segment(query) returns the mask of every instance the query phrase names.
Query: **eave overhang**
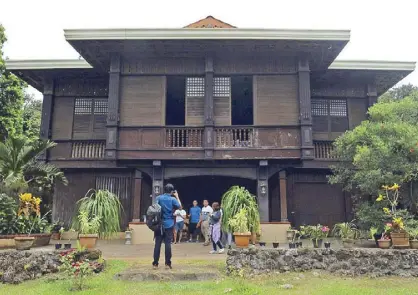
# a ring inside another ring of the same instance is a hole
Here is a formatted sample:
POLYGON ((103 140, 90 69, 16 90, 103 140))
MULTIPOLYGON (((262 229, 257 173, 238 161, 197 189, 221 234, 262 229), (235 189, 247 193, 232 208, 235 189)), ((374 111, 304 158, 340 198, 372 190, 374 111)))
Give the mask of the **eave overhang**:
POLYGON ((64 30, 65 38, 80 54, 86 60, 95 67, 105 70, 109 68, 110 54, 117 52, 128 55, 133 53, 145 58, 166 56, 177 57, 201 57, 210 54, 223 56, 228 55, 237 56, 242 55, 259 56, 287 54, 307 57, 314 69, 326 69, 338 55, 350 39, 350 30, 314 30, 292 29, 267 29, 207 28, 183 28, 181 29, 86 29, 64 30))

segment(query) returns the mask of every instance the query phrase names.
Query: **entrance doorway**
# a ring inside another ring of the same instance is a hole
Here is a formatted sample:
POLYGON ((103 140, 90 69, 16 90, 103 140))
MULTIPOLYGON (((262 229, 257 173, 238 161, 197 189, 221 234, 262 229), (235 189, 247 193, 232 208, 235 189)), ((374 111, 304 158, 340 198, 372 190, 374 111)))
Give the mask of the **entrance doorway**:
POLYGON ((197 200, 199 205, 202 206, 203 200, 207 199, 211 205, 214 202, 221 202, 222 195, 232 186, 236 185, 245 187, 252 194, 256 195, 256 180, 235 177, 215 176, 192 176, 188 177, 176 178, 166 180, 166 183, 172 183, 179 194, 180 199, 187 213, 192 206, 193 200, 197 200))

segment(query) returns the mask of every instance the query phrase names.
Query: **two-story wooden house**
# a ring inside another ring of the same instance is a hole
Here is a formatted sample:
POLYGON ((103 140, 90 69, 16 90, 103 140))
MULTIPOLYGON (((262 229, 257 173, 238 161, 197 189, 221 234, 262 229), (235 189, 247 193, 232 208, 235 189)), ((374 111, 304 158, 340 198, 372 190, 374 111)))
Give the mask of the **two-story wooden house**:
POLYGON ((173 182, 187 208, 194 199, 216 201, 232 185, 243 185, 257 196, 262 223, 282 226, 320 223, 330 225, 350 217, 350 198, 337 186, 328 185, 326 175, 333 160, 330 156, 331 142, 346 130, 353 128, 366 118, 367 109, 379 96, 415 69, 415 63, 376 61, 334 61, 351 37, 349 31, 335 30, 239 29, 209 16, 184 28, 176 29, 87 29, 65 30, 65 38, 84 59, 76 60, 7 60, 7 68, 44 94, 41 137, 57 142, 58 146, 45 156, 45 160, 63 169, 69 181, 68 187, 57 187, 53 203, 54 218, 69 221, 76 201, 91 188, 111 190, 119 195, 125 209, 124 226, 131 220, 141 219, 154 196, 160 193, 165 182, 173 182))

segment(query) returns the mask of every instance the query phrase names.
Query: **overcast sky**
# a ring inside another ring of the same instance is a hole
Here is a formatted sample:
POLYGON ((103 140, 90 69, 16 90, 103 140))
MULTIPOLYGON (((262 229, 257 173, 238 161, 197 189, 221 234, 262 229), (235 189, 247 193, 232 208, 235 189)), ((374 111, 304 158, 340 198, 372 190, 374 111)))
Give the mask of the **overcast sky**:
MULTIPOLYGON (((418 5, 412 0, 350 0, 285 0, 250 0, 235 1, 231 0, 190 1, 186 0, 141 0, 132 1, 124 0, 71 0, 67 1, 37 0, 3 0, 0 6, 0 21, 5 27, 8 40, 5 46, 5 56, 11 59, 45 59, 78 58, 78 53, 64 40, 63 29, 76 28, 140 28, 161 27, 174 28, 183 26, 210 15, 241 28, 294 28, 317 29, 351 29, 351 40, 337 59, 359 59, 405 61, 418 61, 418 5)), ((418 72, 416 71, 401 82, 418 85, 418 72)))

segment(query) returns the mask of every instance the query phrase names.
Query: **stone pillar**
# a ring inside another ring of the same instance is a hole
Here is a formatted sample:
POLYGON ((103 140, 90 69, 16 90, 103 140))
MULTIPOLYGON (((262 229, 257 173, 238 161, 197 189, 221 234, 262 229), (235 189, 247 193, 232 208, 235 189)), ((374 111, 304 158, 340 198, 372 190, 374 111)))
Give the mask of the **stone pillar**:
MULTIPOLYGON (((51 138, 51 126, 53 107, 53 102, 54 86, 53 79, 45 79, 44 82, 43 100, 42 109, 41 119, 40 134, 40 139, 47 140, 51 138)), ((43 161, 47 161, 48 157, 48 151, 40 154, 39 160, 43 161)))
POLYGON ((118 136, 119 114, 120 92, 120 73, 121 59, 119 54, 112 54, 110 62, 109 81, 108 111, 107 122, 106 154, 106 159, 116 159, 117 150, 118 146, 118 136))
POLYGON ((138 170, 135 170, 134 178, 134 182, 133 186, 134 186, 133 192, 132 207, 132 218, 133 220, 137 219, 141 220, 140 211, 141 202, 142 188, 142 172, 138 170))
POLYGON ((213 79, 214 73, 213 64, 213 60, 211 57, 207 57, 205 61, 205 89, 204 112, 205 119, 204 124, 204 138, 205 158, 213 158, 213 152, 215 144, 214 141, 215 136, 214 135, 214 120, 213 85, 213 79))
POLYGON ((157 196, 163 193, 163 169, 161 161, 153 161, 153 171, 152 190, 152 202, 154 203, 157 196))
POLYGON ((280 194, 280 200, 281 216, 281 220, 282 222, 286 222, 288 221, 287 204, 287 177, 286 172, 287 171, 283 170, 279 172, 280 194))
POLYGON ((314 157, 314 150, 312 136, 312 124, 311 105, 310 82, 310 74, 309 63, 306 58, 299 59, 298 68, 298 84, 299 106, 300 113, 299 116, 300 125, 301 141, 301 156, 303 160, 312 160, 314 157))
POLYGON ((263 222, 268 222, 270 221, 269 202, 269 198, 268 175, 268 162, 267 160, 263 160, 259 162, 258 173, 258 178, 257 189, 258 191, 257 196, 258 204, 260 215, 260 221, 263 222))

